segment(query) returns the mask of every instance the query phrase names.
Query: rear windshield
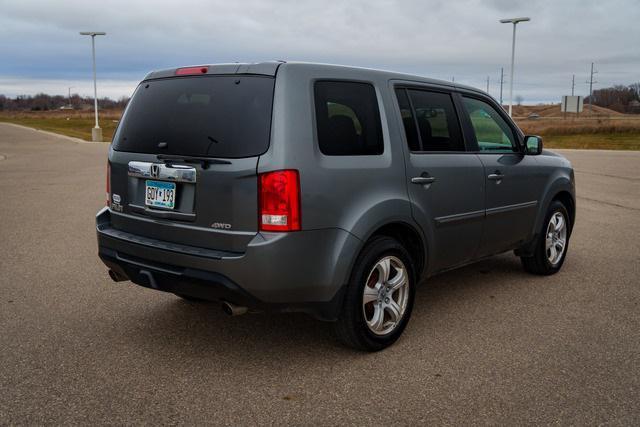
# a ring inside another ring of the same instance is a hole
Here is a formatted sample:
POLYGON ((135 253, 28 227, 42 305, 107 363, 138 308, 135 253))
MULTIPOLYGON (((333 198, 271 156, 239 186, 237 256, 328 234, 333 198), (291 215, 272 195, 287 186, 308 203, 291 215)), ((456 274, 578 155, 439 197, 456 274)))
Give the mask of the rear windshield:
POLYGON ((162 79, 142 82, 129 103, 113 140, 113 149, 121 151, 145 153, 234 158, 256 156, 264 153, 268 149, 270 130, 273 92, 275 79, 271 77, 247 76, 197 76, 162 79))

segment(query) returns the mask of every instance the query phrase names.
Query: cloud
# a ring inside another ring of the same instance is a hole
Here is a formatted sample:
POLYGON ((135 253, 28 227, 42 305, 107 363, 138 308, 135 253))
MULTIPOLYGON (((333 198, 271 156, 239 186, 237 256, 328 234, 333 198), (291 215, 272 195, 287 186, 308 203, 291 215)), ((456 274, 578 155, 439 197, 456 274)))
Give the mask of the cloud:
POLYGON ((501 67, 508 71, 511 37, 510 25, 499 24, 498 19, 513 16, 532 16, 532 21, 518 26, 515 91, 529 101, 556 100, 570 89, 571 74, 575 73, 579 81, 585 80, 591 60, 599 64, 601 84, 628 83, 639 79, 640 56, 636 41, 640 39, 640 4, 635 0, 616 0, 605 2, 582 0, 553 1, 503 0, 426 1, 362 0, 341 1, 247 0, 240 2, 208 0, 155 1, 151 3, 139 0, 92 2, 77 0, 54 2, 26 0, 11 2, 0 0, 0 38, 0 76, 25 79, 25 84, 10 87, 30 93, 35 80, 42 82, 42 87, 58 79, 83 84, 91 78, 89 39, 78 35, 81 30, 102 30, 109 34, 97 39, 98 65, 100 79, 128 82, 139 80, 151 69, 189 64, 284 59, 339 63, 388 69, 459 81, 484 88, 487 76, 497 82, 501 67))

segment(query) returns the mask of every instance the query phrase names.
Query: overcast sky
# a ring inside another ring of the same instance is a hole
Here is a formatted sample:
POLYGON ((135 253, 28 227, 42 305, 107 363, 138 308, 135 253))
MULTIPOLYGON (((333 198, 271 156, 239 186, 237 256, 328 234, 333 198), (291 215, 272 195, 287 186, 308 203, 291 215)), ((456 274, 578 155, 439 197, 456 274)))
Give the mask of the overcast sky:
POLYGON ((531 16, 532 22, 518 24, 514 94, 523 96, 526 103, 558 101, 561 95, 570 93, 572 73, 576 75, 576 94, 587 95, 590 62, 596 62, 598 87, 640 81, 640 0, 484 0, 360 1, 306 0, 181 0, 163 1, 117 0, 113 1, 69 0, 46 1, 24 0, 0 0, 0 93, 12 96, 37 93, 66 94, 68 86, 74 86, 72 92, 88 95, 92 94, 90 38, 79 36, 78 31, 106 31, 108 36, 97 38, 98 86, 99 95, 117 98, 130 95, 138 82, 149 70, 182 65, 224 62, 249 62, 277 59, 335 63, 393 70, 459 82, 486 89, 486 77, 490 76, 490 93, 498 98, 500 67, 508 80, 512 25, 497 23, 500 18, 531 16))

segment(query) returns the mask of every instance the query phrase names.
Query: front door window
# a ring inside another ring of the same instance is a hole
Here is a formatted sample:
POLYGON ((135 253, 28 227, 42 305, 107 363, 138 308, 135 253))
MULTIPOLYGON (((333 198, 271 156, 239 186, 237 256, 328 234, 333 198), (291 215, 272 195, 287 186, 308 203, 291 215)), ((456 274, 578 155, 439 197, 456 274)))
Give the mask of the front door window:
POLYGON ((489 104, 483 101, 473 98, 463 97, 463 101, 469 115, 476 136, 478 147, 480 152, 500 153, 512 153, 517 151, 517 144, 512 129, 494 108, 489 104))

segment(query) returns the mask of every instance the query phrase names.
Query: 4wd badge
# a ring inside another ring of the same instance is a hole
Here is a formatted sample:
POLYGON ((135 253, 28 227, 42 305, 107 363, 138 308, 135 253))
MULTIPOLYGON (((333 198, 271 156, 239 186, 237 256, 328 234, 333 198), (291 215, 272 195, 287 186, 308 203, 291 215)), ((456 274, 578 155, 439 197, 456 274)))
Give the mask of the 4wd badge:
POLYGON ((215 222, 211 224, 211 228, 218 229, 230 229, 232 228, 231 224, 218 222, 215 222))

